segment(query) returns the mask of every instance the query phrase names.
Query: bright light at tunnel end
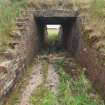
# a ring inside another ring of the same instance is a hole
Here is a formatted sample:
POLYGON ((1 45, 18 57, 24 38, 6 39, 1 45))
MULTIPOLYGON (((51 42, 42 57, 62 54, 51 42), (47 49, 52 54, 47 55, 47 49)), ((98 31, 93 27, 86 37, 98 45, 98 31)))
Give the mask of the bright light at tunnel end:
POLYGON ((60 27, 60 25, 47 25, 47 28, 50 29, 59 29, 60 27))

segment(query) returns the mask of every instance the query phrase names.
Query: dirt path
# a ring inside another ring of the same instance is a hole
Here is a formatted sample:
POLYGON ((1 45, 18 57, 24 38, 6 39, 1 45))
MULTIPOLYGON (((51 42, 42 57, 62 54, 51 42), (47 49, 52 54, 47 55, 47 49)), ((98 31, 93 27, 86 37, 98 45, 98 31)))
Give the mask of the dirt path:
POLYGON ((32 75, 30 77, 28 85, 27 85, 22 94, 20 102, 18 105, 31 105, 30 102, 30 97, 32 93, 36 88, 37 90, 37 87, 41 84, 42 80, 42 76, 43 77, 41 72, 42 68, 42 65, 41 64, 37 64, 39 65, 35 65, 32 69, 33 69, 32 75))
MULTIPOLYGON (((103 103, 104 102, 99 99, 101 99, 96 93, 94 97, 92 96, 91 97, 91 93, 93 95, 93 89, 91 89, 90 84, 87 80, 83 75, 83 72, 81 75, 79 70, 78 72, 78 70, 82 69, 73 63, 75 62, 70 58, 68 60, 66 57, 65 64, 67 65, 69 61, 69 64, 66 69, 68 68, 69 70, 67 71, 70 71, 70 67, 71 68, 70 77, 73 79, 69 79, 67 75, 61 71, 62 74, 58 73, 59 70, 60 69, 55 66, 56 61, 60 61, 61 64, 63 58, 64 61, 64 57, 61 53, 61 57, 56 55, 55 57, 55 54, 53 58, 53 56, 50 56, 50 59, 41 58, 40 61, 40 63, 33 65, 31 69, 32 70, 30 76, 25 80, 28 81, 25 88, 22 88, 22 90, 21 94, 18 95, 19 100, 18 102, 14 102, 17 104, 14 104, 13 100, 11 100, 10 104, 4 104, 7 105, 42 105, 43 102, 47 102, 43 105, 55 105, 60 105, 64 103, 68 105, 72 102, 72 100, 70 101, 69 97, 74 100, 77 100, 75 101, 73 101, 73 105, 77 104, 76 101, 78 101, 79 100, 82 105, 83 100, 87 100, 86 102, 86 104, 88 100, 92 100, 89 103, 92 105, 94 104, 95 105, 96 101, 95 101, 97 98, 97 103, 103 103), (72 91, 73 88, 76 89, 80 89, 75 93, 79 95, 78 96, 77 98, 71 94, 75 91, 72 91), (85 92, 81 92, 81 87, 77 87, 78 82, 82 87, 84 87, 87 86, 86 89, 83 88, 83 90, 85 92), (81 100, 81 93, 84 94, 84 97, 82 97, 83 99, 81 100), (91 90, 92 90, 90 93, 87 93, 88 89, 91 90), (73 75, 79 79, 81 79, 78 81, 75 77, 74 79, 73 75), (61 74, 63 78, 61 81, 61 74), (68 84, 68 82, 71 82, 71 84, 68 84), (70 90, 69 87, 70 86, 72 87, 70 90), (81 77, 82 75, 82 78, 79 78, 79 76, 81 77), (85 84, 84 81, 87 81, 85 84), (72 72, 72 68, 73 66, 73 70, 72 72), (75 66, 75 71, 74 69, 75 66), (53 92, 54 94, 51 93, 53 92), (86 96, 88 95, 89 97, 86 96), (30 99, 32 98, 33 100, 30 99), (62 86, 61 84, 62 82, 62 86), (73 82, 73 86, 72 84, 73 82), (62 90, 63 88, 63 92, 62 90), (69 92, 70 94, 68 94, 69 92), (89 88, 88 86, 89 85, 89 88)), ((104 105, 105 104, 101 104, 99 105, 104 105)), ((63 67, 62 70, 64 69, 63 67)), ((14 97, 13 99, 15 99, 14 97)), ((98 105, 100 104, 96 104, 98 105)), ((61 66, 62 68, 62 65, 61 66)))
MULTIPOLYGON (((31 105, 30 100, 31 94, 32 96, 33 91, 35 91, 39 85, 43 82, 43 72, 42 74, 43 66, 40 64, 36 64, 38 65, 33 66, 32 70, 33 68, 33 70, 32 74, 29 79, 29 81, 25 89, 24 89, 20 99, 20 102, 16 105, 31 105)), ((46 80, 46 84, 49 89, 56 95, 58 94, 59 79, 59 76, 55 70, 54 66, 52 64, 48 64, 48 71, 46 80)))
POLYGON ((54 66, 51 64, 49 64, 48 71, 47 84, 49 89, 56 95, 58 94, 58 90, 59 82, 59 76, 55 70, 54 66))

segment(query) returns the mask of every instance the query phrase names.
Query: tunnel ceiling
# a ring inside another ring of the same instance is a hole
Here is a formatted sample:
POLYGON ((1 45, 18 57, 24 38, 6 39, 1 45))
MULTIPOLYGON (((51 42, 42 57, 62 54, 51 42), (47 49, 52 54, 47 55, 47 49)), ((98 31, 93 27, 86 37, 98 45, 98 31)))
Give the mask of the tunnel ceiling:
POLYGON ((66 10, 68 9, 64 10, 66 9, 63 9, 59 10, 41 10, 31 11, 35 13, 34 16, 35 14, 35 20, 40 23, 45 24, 58 24, 71 23, 76 20, 76 17, 78 17, 78 11, 76 10, 66 10))
POLYGON ((76 17, 38 17, 37 16, 36 21, 43 24, 68 24, 69 22, 69 24, 75 21, 76 19, 76 17))
POLYGON ((35 17, 77 17, 78 15, 78 10, 70 9, 72 10, 64 9, 56 10, 58 9, 54 10, 48 9, 50 10, 39 10, 31 11, 35 13, 35 15, 34 13, 35 17))

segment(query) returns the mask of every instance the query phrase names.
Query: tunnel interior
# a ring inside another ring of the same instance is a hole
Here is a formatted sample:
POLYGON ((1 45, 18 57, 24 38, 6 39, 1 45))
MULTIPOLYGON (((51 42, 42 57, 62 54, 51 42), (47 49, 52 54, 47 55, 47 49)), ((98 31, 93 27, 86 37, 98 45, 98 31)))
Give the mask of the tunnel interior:
MULTIPOLYGON (((41 49, 44 48, 45 48, 46 44, 46 39, 48 34, 47 25, 60 25, 59 31, 58 34, 58 38, 57 42, 58 42, 60 43, 56 43, 55 46, 59 46, 57 47, 67 50, 71 52, 71 54, 75 55, 79 47, 80 31, 79 33, 80 29, 79 31, 79 25, 77 21, 78 19, 78 17, 36 17, 35 20, 37 24, 38 29, 38 33, 39 39, 40 40, 39 45, 41 49)), ((51 45, 50 47, 52 47, 51 45)))
POLYGON ((50 24, 46 25, 45 36, 45 47, 50 47, 57 48, 58 45, 60 48, 60 42, 61 44, 60 39, 60 31, 61 25, 60 24, 52 25, 48 25, 50 24))

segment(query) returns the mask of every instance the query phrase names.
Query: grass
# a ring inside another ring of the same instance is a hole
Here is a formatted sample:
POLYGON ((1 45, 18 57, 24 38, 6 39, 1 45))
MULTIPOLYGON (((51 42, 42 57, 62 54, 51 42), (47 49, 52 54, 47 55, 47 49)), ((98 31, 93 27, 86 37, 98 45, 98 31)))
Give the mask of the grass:
POLYGON ((55 105, 57 101, 56 97, 52 91, 51 93, 51 90, 46 86, 46 82, 48 71, 48 63, 44 63, 43 66, 43 81, 41 85, 37 88, 38 89, 34 91, 36 92, 33 92, 32 97, 31 95, 30 100, 32 104, 33 105, 55 105))
POLYGON ((15 25, 16 17, 20 15, 23 8, 25 8, 27 4, 27 0, 22 0, 20 1, 16 0, 12 0, 12 2, 9 2, 8 0, 8 2, 4 0, 0 0, 0 42, 2 42, 7 43, 10 39, 9 35, 11 31, 15 28, 15 25))
POLYGON ((59 30, 55 29, 48 29, 48 40, 53 41, 58 39, 58 36, 59 30))
POLYGON ((63 52, 63 49, 61 49, 62 45, 61 47, 61 42, 60 38, 61 36, 59 34, 59 29, 48 29, 48 35, 46 39, 46 43, 48 50, 47 48, 48 52, 49 53, 58 52, 62 50, 63 52))
MULTIPOLYGON (((93 89, 90 83, 86 78, 84 72, 81 72, 80 76, 79 78, 75 78, 70 75, 69 75, 66 73, 65 73, 63 65, 64 65, 63 60, 58 61, 57 59, 57 62, 54 63, 54 68, 55 66, 56 71, 60 76, 60 81, 58 89, 59 89, 59 93, 58 95, 54 95, 49 89, 46 85, 45 81, 38 87, 32 95, 30 99, 32 104, 33 105, 105 105, 104 102, 98 94, 96 94, 96 93, 93 89), (94 94, 94 97, 91 96, 91 94, 94 94)), ((46 69, 46 66, 45 67, 46 69)))
POLYGON ((44 83, 43 83, 37 88, 37 92, 36 90, 35 93, 32 95, 31 100, 32 105, 55 105, 56 104, 56 100, 57 100, 55 95, 46 87, 44 83))
POLYGON ((57 64, 55 64, 55 67, 60 76, 60 80, 59 91, 60 94, 59 95, 58 100, 60 104, 61 105, 105 105, 103 100, 97 95, 96 94, 95 98, 93 98, 89 95, 94 92, 92 87, 88 80, 86 78, 83 72, 81 72, 81 74, 79 78, 78 79, 76 78, 71 77, 73 76, 69 76, 66 72, 65 74, 64 69, 62 64, 64 64, 61 61, 57 64))
POLYGON ((93 2, 91 4, 91 13, 95 16, 101 17, 105 16, 105 0, 93 0, 93 2))

